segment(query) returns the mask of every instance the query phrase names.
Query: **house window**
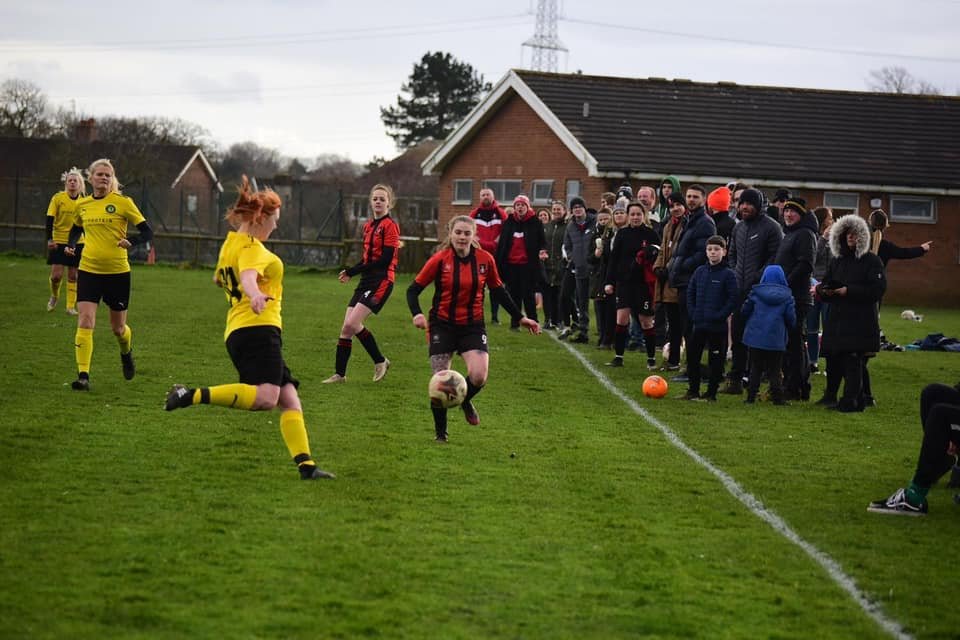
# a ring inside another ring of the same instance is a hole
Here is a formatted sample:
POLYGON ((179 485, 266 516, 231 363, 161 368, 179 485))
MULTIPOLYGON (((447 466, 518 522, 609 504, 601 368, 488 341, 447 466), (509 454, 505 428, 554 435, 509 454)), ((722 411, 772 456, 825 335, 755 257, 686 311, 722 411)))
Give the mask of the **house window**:
POLYGON ((188 194, 186 197, 186 207, 187 211, 191 214, 196 214, 198 207, 198 196, 195 194, 188 194))
POLYGON ((936 204, 934 199, 930 198, 903 196, 890 196, 890 221, 936 224, 937 219, 936 214, 936 204))
POLYGON ((472 180, 468 179, 457 179, 453 181, 453 200, 452 204, 468 205, 472 203, 472 180))
POLYGON ((858 212, 858 204, 859 194, 854 193, 824 192, 824 206, 831 208, 835 219, 842 216, 851 214, 856 215, 858 212))
POLYGON ((492 190, 497 201, 501 203, 512 203, 515 197, 522 192, 522 180, 487 180, 483 182, 483 188, 488 188, 492 190))
POLYGON ((353 205, 353 215, 356 220, 365 216, 365 205, 366 201, 361 199, 353 199, 352 203, 353 205))
POLYGON ((415 202, 411 202, 408 206, 408 216, 410 220, 414 221, 418 219, 419 215, 419 204, 415 202))
POLYGON ((566 180, 566 199, 565 206, 568 206, 568 204, 573 197, 581 196, 581 180, 566 180))
POLYGON ((532 204, 537 205, 547 205, 551 204, 553 187, 554 180, 532 180, 531 190, 532 204))

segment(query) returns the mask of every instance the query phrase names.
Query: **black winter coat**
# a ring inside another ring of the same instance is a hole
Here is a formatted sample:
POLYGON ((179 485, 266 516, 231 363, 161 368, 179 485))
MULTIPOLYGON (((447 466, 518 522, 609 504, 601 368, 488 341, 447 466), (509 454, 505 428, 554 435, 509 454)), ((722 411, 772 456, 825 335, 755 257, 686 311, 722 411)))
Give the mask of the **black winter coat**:
POLYGON ((758 215, 748 220, 742 220, 734 227, 728 252, 728 263, 735 273, 742 296, 748 293, 753 285, 760 282, 765 267, 773 263, 776 256, 783 233, 779 224, 767 215, 758 215))
POLYGON ((707 262, 705 251, 707 240, 716 233, 716 227, 712 219, 706 213, 706 209, 702 207, 689 213, 679 240, 668 265, 669 285, 675 288, 685 288, 696 269, 707 262))
POLYGON ((514 232, 523 231, 527 257, 527 266, 532 270, 540 271, 539 251, 546 248, 546 243, 543 223, 535 215, 531 215, 522 221, 518 221, 515 215, 511 214, 503 223, 496 256, 497 266, 502 274, 504 268, 508 263, 508 256, 513 240, 514 232))
POLYGON ((833 256, 823 282, 817 288, 821 296, 824 288, 835 289, 845 285, 847 292, 844 296, 826 296, 822 299, 829 302, 830 310, 824 326, 821 349, 824 354, 857 353, 878 352, 880 345, 880 331, 878 313, 878 303, 887 287, 883 264, 879 257, 869 252, 869 231, 865 221, 857 215, 847 215, 836 221, 830 231, 830 245, 833 256), (846 233, 854 227, 859 236, 857 246, 853 251, 846 245, 846 233))
POLYGON ((774 262, 783 268, 787 281, 797 305, 811 306, 813 301, 810 291, 810 281, 816 256, 817 238, 819 227, 816 216, 811 212, 806 212, 795 225, 787 226, 774 262))
POLYGON ((731 236, 737 221, 731 217, 729 211, 719 211, 714 214, 712 218, 716 227, 716 234, 724 238, 728 245, 729 246, 731 236))

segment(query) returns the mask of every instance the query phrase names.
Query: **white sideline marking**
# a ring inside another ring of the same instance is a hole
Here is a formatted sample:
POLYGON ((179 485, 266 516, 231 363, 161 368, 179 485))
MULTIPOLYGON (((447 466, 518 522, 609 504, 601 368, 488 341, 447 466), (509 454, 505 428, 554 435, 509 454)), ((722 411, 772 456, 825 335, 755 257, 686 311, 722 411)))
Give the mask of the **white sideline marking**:
POLYGON ((767 523, 782 536, 799 547, 828 573, 832 580, 852 597, 862 610, 893 637, 904 640, 913 640, 897 621, 886 616, 880 605, 870 600, 857 586, 853 578, 846 574, 838 562, 805 540, 774 512, 763 505, 761 501, 741 487, 736 480, 685 443, 679 436, 611 382, 583 356, 581 352, 570 345, 551 336, 569 352, 609 391, 624 402, 628 407, 661 432, 670 443, 720 480, 727 491, 759 518, 767 523))

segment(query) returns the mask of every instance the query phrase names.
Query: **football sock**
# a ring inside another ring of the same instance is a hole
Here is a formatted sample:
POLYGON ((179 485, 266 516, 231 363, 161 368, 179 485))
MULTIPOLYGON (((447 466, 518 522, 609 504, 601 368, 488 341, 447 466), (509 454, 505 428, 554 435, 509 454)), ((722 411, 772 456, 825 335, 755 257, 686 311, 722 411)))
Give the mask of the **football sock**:
POLYGON ((75 338, 75 353, 78 370, 80 374, 89 373, 93 349, 93 329, 77 327, 75 338))
POLYGON ((54 281, 51 277, 49 280, 49 285, 51 297, 59 298, 61 285, 62 281, 57 281, 54 285, 54 281))
POLYGON ((66 309, 75 309, 77 301, 77 285, 76 280, 72 282, 68 280, 66 286, 67 295, 66 302, 66 309))
POLYGON ((467 392, 463 402, 465 404, 470 402, 473 397, 474 397, 482 390, 483 386, 479 386, 475 385, 469 377, 467 377, 467 392))
POLYGON ((352 347, 352 339, 348 338, 339 338, 337 345, 336 352, 335 370, 337 374, 345 377, 346 375, 347 365, 350 358, 352 347))
POLYGON ((447 431, 447 409, 443 408, 431 407, 434 419, 435 427, 435 432, 437 437, 446 437, 447 431))
POLYGON ((628 325, 617 324, 615 328, 614 340, 615 348, 615 352, 617 356, 622 357, 625 351, 626 345, 628 338, 628 325))
POLYGON ((309 442, 302 411, 298 410, 289 410, 281 412, 280 425, 281 434, 291 456, 300 467, 306 464, 314 465, 310 453, 309 442))
POLYGON ((126 354, 130 352, 132 347, 132 331, 129 325, 125 325, 123 333, 116 337, 119 345, 121 354, 126 354))
POLYGON ((906 493, 906 497, 909 503, 914 506, 920 506, 924 502, 929 491, 929 488, 920 487, 915 482, 911 482, 905 493, 906 493))
POLYGON ((365 327, 361 332, 357 334, 357 337, 372 359, 374 363, 384 362, 385 358, 379 350, 376 340, 371 332, 365 327))
POLYGON ((643 329, 644 341, 648 360, 649 359, 655 359, 656 355, 656 332, 654 327, 647 329, 643 329))
POLYGON ((244 410, 249 410, 253 407, 256 397, 257 386, 240 383, 234 383, 205 388, 199 388, 194 391, 191 404, 208 404, 244 410))

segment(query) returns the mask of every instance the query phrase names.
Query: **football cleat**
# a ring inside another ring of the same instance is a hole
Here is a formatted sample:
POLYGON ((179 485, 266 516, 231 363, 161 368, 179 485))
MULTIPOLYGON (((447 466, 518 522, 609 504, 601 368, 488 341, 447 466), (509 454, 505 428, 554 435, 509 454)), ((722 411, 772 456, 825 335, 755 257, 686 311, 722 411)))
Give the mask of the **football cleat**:
POLYGON ((78 312, 76 308, 68 308, 65 310, 67 315, 73 316, 77 316, 78 312))
POLYGON ((324 384, 329 384, 342 383, 346 382, 346 377, 336 373, 321 382, 324 384))
POLYGON ((191 406, 193 393, 192 390, 181 384, 174 384, 167 395, 164 407, 166 411, 172 411, 176 409, 191 406))
POLYGON ((49 298, 46 308, 47 311, 50 312, 54 310, 58 302, 58 298, 53 296, 49 298))
POLYGON ((304 465, 299 467, 300 478, 303 480, 336 479, 335 474, 323 470, 314 464, 304 465))
POLYGON ((123 375, 126 380, 132 380, 135 375, 135 366, 131 349, 131 351, 125 354, 121 353, 121 358, 123 375))
POLYGON ((480 419, 478 413, 472 403, 473 402, 465 401, 461 405, 466 421, 471 425, 476 426, 480 424, 480 419))
POLYGON ((374 364, 374 370, 373 381, 377 382, 383 379, 386 375, 391 363, 390 360, 385 358, 383 362, 377 363, 374 364))
POLYGON ((71 389, 79 391, 89 391, 89 378, 79 378, 71 383, 71 389))

